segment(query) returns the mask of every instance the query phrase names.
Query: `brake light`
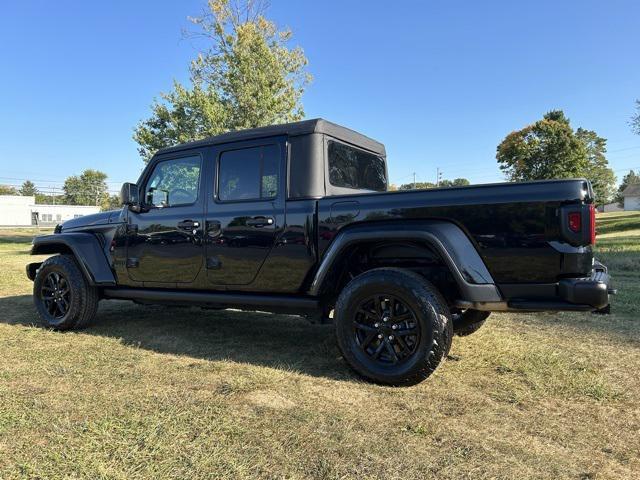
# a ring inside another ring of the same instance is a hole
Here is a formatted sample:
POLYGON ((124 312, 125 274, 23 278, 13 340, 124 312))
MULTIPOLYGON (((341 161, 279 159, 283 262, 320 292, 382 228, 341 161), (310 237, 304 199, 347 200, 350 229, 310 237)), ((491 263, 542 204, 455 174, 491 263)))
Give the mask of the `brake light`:
POLYGON ((568 225, 570 230, 575 233, 580 233, 582 229, 582 216, 581 212, 568 212, 568 225))
POLYGON ((590 204, 589 207, 590 229, 590 244, 595 245, 596 241, 596 210, 594 204, 590 204))

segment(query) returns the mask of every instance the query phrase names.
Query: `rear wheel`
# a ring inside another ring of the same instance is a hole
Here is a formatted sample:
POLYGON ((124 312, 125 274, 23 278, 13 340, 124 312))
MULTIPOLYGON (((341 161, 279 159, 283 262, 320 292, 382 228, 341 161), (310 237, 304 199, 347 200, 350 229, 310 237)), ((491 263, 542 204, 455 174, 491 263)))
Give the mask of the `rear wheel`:
POLYGON ((462 336, 468 336, 480 329, 484 324, 491 312, 488 312, 470 309, 467 309, 453 314, 453 328, 455 335, 462 336))
POLYGON ((96 313, 99 299, 97 289, 89 285, 73 257, 69 255, 57 255, 46 260, 38 270, 34 282, 33 300, 40 318, 44 326, 60 330, 79 329, 87 325, 94 317, 96 313))
POLYGON ((418 383, 428 377, 436 368, 449 351, 453 334, 451 318, 446 302, 434 286, 418 274, 407 270, 391 268, 382 268, 369 271, 357 277, 348 284, 339 296, 334 312, 337 343, 344 358, 357 373, 375 382, 393 385, 410 385, 418 383))

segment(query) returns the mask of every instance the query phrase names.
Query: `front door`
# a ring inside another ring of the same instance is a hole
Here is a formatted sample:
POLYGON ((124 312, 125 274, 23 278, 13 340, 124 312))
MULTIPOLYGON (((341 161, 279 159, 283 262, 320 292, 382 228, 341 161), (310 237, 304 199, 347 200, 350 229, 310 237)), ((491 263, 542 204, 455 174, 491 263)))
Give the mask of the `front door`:
POLYGON ((130 212, 129 217, 127 248, 127 271, 132 280, 153 284, 188 285, 194 281, 203 264, 203 247, 204 195, 199 194, 203 176, 203 158, 198 150, 176 156, 159 157, 153 160, 154 164, 140 186, 143 205, 142 211, 138 213, 130 212))
POLYGON ((284 205, 285 188, 283 180, 284 176, 286 144, 284 137, 248 141, 214 147, 212 156, 217 164, 211 179, 212 195, 208 195, 205 232, 207 277, 210 284, 223 286, 248 285, 252 283, 283 229, 285 220, 284 205))

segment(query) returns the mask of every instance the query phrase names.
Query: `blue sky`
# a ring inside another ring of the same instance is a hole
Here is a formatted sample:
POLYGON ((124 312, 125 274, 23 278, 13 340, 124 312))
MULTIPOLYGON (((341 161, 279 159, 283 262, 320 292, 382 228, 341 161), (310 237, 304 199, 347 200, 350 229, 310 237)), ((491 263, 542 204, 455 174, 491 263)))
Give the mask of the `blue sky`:
MULTIPOLYGON (((303 99, 308 117, 324 117, 362 132, 387 144, 391 180, 396 183, 410 182, 414 171, 419 181, 434 181, 438 166, 446 178, 465 177, 480 184, 503 179, 495 161, 495 148, 505 135, 538 119, 548 109, 563 108, 574 125, 592 129, 608 139, 610 164, 620 178, 629 168, 640 169, 640 136, 633 135, 628 124, 640 91, 640 1, 468 1, 335 1, 311 2, 272 0, 269 16, 279 24, 294 29, 294 42, 304 47, 314 79, 303 99)), ((117 190, 121 181, 135 181, 143 165, 131 136, 134 125, 149 114, 149 104, 159 92, 170 88, 173 79, 186 80, 188 61, 196 55, 196 45, 180 36, 189 15, 197 15, 205 5, 203 1, 116 0, 107 2, 18 0, 3 2, 0 11, 0 184, 18 184, 28 177, 41 186, 60 185, 66 176, 96 167, 109 174, 110 189, 117 190)))

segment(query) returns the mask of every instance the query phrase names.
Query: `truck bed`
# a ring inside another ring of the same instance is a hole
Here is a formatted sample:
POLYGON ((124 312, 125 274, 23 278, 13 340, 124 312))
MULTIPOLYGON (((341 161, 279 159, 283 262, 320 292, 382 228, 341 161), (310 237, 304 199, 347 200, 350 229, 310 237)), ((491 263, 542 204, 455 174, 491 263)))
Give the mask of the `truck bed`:
POLYGON ((339 230, 354 223, 375 221, 440 219, 454 222, 468 234, 497 284, 540 283, 554 283, 563 277, 588 275, 592 268, 592 247, 573 247, 562 239, 557 208, 569 204, 577 204, 594 201, 590 183, 583 179, 567 179, 518 183, 504 183, 435 189, 356 194, 326 197, 318 201, 319 256, 321 257, 339 230))

